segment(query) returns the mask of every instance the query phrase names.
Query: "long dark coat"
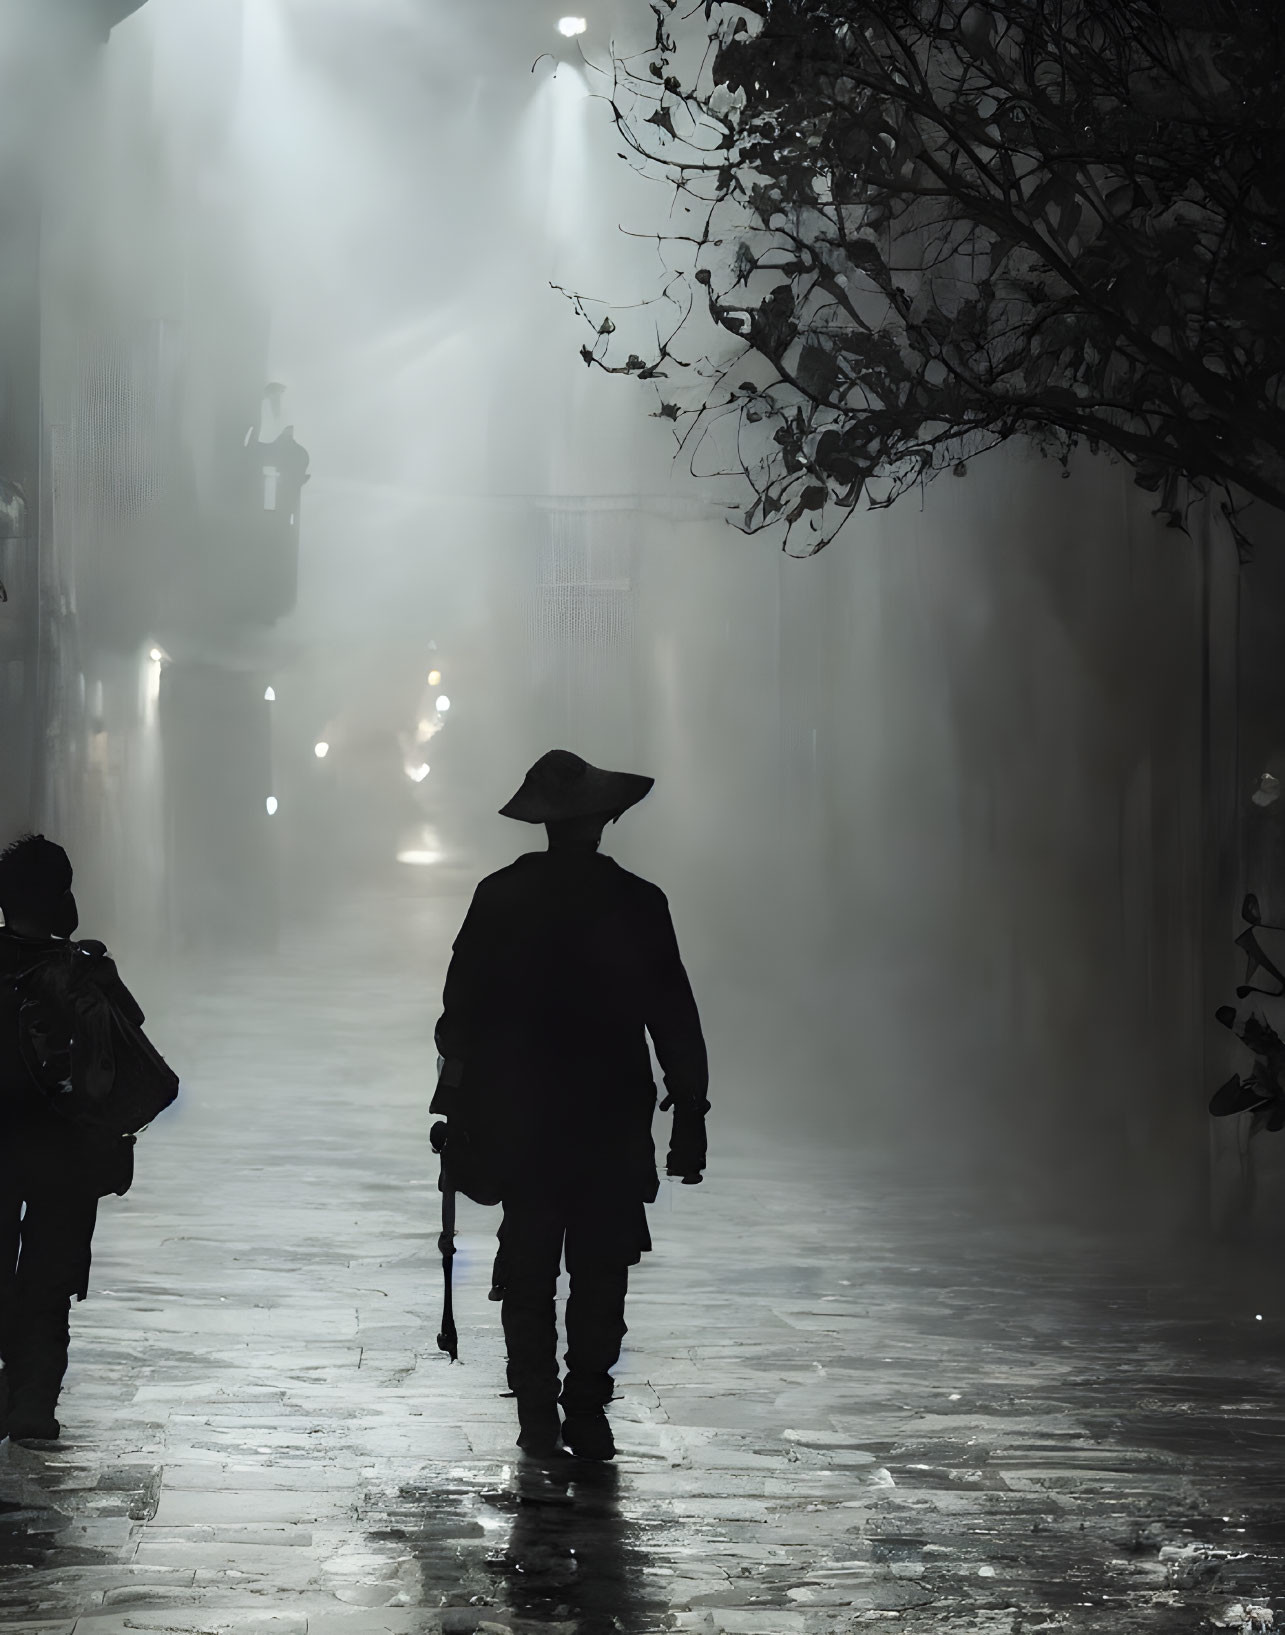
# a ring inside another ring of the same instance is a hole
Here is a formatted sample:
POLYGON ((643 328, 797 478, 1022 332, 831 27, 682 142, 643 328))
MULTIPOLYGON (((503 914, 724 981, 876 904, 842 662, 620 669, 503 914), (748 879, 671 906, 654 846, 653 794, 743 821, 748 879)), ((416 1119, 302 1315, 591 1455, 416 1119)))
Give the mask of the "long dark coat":
POLYGON ((593 850, 531 852, 480 882, 456 941, 444 988, 444 1010, 435 1032, 438 1051, 460 1078, 459 1094, 481 1117, 506 1198, 537 1189, 553 1175, 615 1188, 641 1202, 657 1197, 658 1179, 651 1131, 656 1095, 645 1033, 650 1034, 669 1093, 703 1103, 708 1085, 707 1055, 696 1005, 681 959, 664 893, 593 850))

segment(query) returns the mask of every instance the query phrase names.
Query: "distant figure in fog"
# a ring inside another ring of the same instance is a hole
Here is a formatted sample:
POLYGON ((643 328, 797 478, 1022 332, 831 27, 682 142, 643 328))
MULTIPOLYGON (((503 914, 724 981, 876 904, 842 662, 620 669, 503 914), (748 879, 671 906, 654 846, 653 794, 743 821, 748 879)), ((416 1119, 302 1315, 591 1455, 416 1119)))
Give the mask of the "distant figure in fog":
MULTIPOLYGON (((103 1195, 126 1193, 133 1179, 133 1135, 111 1125, 121 1112, 119 1094, 131 1094, 151 1069, 173 1080, 163 1063, 132 1054, 121 1028, 137 1043, 142 1016, 100 943, 71 943, 79 919, 66 851, 40 835, 29 835, 0 854, 0 1120, 0 1435, 45 1441, 60 1435, 55 1411, 68 1360, 70 1304, 86 1297, 98 1201, 103 1195)), ((160 1103, 173 1099, 178 1081, 160 1090, 160 1103)))
POLYGON ((539 1457, 566 1448, 583 1459, 610 1459, 616 1450, 606 1413, 623 1336, 628 1269, 651 1247, 645 1208, 660 1189, 651 1129, 656 1097, 645 1033, 653 1040, 674 1117, 666 1171, 690 1184, 700 1182, 706 1161, 707 1057, 699 1017, 662 891, 598 853, 603 828, 650 792, 652 778, 598 769, 566 750, 553 750, 537 761, 501 815, 547 828, 548 850, 528 853, 480 882, 454 946, 435 1038, 443 1063, 432 1110, 448 1116, 448 1154, 463 1142, 503 1203, 499 1262, 508 1382, 517 1399, 520 1448, 539 1457), (558 1370, 555 1287, 564 1253, 571 1286, 566 1311, 566 1378, 558 1370))

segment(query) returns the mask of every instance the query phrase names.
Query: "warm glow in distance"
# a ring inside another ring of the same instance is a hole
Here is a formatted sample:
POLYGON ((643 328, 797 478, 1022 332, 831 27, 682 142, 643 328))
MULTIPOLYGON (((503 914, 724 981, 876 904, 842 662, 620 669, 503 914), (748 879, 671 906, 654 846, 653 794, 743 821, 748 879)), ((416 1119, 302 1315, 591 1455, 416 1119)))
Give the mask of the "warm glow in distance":
POLYGON ((440 684, 442 678, 440 670, 434 669, 429 672, 427 679, 429 686, 436 686, 440 684))

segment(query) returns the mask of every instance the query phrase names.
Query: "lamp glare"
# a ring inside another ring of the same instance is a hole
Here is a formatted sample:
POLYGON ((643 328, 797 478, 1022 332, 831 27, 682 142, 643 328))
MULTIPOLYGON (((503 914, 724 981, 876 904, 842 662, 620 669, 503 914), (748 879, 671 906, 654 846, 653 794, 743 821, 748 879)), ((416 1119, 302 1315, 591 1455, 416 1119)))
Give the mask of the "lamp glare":
POLYGON ((584 34, 587 28, 586 18, 573 16, 567 16, 560 19, 557 25, 559 31, 564 37, 569 38, 584 34))

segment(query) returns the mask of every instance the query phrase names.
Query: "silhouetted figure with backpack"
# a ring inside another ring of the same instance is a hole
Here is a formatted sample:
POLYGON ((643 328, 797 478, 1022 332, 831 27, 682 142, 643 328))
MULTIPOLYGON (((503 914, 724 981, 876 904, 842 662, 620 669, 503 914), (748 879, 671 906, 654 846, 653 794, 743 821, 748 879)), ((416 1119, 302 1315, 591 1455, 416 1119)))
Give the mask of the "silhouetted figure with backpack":
POLYGON ((504 1204, 498 1269, 510 1387, 516 1396, 522 1449, 537 1456, 555 1453, 560 1443, 580 1458, 610 1459, 616 1450, 605 1410, 623 1338, 628 1269, 651 1247, 645 1208, 660 1188, 651 1129, 657 1099, 645 1034, 652 1038, 674 1117, 667 1172, 697 1184, 705 1167, 708 1066, 700 1022, 663 892, 598 852, 604 827, 649 793, 652 778, 598 769, 566 750, 553 750, 537 761, 501 815, 547 826, 548 850, 528 853, 479 883, 453 949, 436 1037, 443 1064, 432 1109, 447 1116, 444 1166, 467 1195, 504 1204), (565 1315, 566 1376, 559 1379, 554 1289, 564 1254, 571 1287, 565 1315))
POLYGON ((16 1439, 49 1440, 60 1435, 55 1411, 68 1360, 70 1305, 87 1295, 92 1239, 100 1197, 128 1192, 133 1176, 134 1133, 176 1095, 177 1080, 140 1031, 143 1016, 101 943, 71 941, 78 922, 70 862, 64 850, 40 835, 28 835, 0 853, 0 1117, 0 1433, 16 1439))

